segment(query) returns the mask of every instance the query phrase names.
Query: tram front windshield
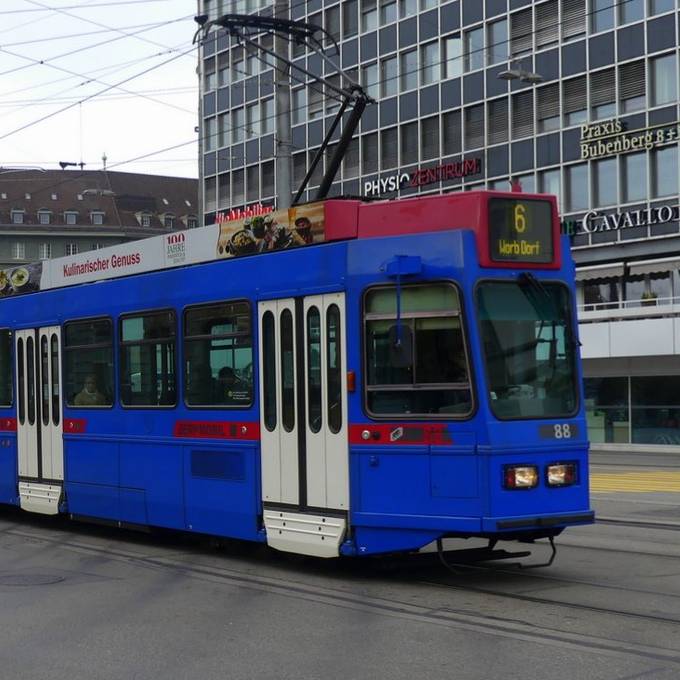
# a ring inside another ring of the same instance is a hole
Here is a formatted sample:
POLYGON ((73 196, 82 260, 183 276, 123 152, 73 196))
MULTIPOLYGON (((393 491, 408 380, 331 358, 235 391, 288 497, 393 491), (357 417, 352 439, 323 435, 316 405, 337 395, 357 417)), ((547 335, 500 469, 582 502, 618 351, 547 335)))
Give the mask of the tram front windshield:
POLYGON ((501 419, 546 418, 572 416, 577 409, 577 397, 575 367, 575 343, 573 337, 569 291, 563 284, 540 282, 532 275, 524 275, 515 281, 489 281, 479 284, 477 298, 491 407, 494 414, 501 419))

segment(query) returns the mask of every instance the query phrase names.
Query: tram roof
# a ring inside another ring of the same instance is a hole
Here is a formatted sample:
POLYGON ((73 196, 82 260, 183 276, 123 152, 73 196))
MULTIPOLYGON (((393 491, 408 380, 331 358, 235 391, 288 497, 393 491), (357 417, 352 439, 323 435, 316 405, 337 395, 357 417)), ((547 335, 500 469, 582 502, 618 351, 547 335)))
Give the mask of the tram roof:
POLYGON ((352 239, 372 238, 468 228, 476 232, 486 241, 488 200, 492 197, 552 200, 554 217, 557 213, 553 197, 501 192, 473 191, 397 200, 366 201, 351 199, 333 199, 291 207, 286 210, 264 212, 199 228, 174 232, 73 255, 19 266, 0 271, 0 297, 51 289, 188 265, 222 260, 246 255, 265 254, 286 248, 352 239))

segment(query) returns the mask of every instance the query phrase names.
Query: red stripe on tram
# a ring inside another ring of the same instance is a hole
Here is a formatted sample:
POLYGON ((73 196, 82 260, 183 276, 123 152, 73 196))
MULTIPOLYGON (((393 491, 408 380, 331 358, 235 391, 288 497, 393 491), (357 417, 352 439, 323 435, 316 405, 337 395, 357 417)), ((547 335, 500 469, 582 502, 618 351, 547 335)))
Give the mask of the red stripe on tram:
POLYGON ((184 438, 246 440, 252 441, 259 440, 260 436, 260 425, 256 422, 236 422, 214 421, 177 421, 174 426, 173 433, 174 437, 184 438))
POLYGON ((378 424, 372 423, 370 424, 351 424, 349 430, 349 440, 351 444, 372 445, 378 444, 383 445, 387 444, 402 445, 423 445, 452 444, 453 442, 446 424, 414 424, 384 423, 378 424))
POLYGON ((66 434, 80 434, 85 433, 87 426, 87 419, 65 418, 63 424, 63 432, 66 434))
POLYGON ((13 417, 9 418, 0 418, 0 432, 15 432, 17 429, 17 419, 13 417))

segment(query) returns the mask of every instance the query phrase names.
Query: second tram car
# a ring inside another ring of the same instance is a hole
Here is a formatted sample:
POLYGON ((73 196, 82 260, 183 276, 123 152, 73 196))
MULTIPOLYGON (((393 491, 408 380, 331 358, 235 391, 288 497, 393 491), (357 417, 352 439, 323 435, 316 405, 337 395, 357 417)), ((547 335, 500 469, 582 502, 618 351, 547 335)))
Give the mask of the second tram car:
POLYGON ((323 557, 412 551, 447 537, 530 540, 554 536, 570 525, 589 523, 588 463, 574 299, 573 268, 568 245, 561 243, 556 205, 553 197, 496 192, 471 192, 375 203, 339 199, 137 242, 2 272, 0 308, 0 501, 26 510, 259 541, 281 550, 323 557))

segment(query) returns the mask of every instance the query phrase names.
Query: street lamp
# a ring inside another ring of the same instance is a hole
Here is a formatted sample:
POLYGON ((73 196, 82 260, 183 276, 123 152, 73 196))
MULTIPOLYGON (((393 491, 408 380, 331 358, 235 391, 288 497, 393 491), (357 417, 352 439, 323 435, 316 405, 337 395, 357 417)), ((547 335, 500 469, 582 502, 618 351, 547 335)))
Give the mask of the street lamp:
POLYGON ((517 80, 531 84, 537 84, 543 82, 544 78, 539 74, 535 72, 525 70, 522 66, 520 60, 512 60, 508 69, 501 72, 497 75, 497 78, 508 81, 517 80))

